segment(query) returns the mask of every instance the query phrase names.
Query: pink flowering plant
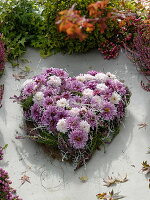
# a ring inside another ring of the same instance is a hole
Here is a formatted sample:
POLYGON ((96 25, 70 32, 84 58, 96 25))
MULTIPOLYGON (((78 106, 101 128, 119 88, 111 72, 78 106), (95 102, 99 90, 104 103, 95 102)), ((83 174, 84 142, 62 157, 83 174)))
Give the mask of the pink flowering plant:
MULTIPOLYGON (((30 129, 28 137, 38 142, 46 144, 47 146, 60 154, 62 160, 67 160, 73 162, 75 169, 76 169, 85 164, 91 157, 95 150, 99 148, 101 144, 109 143, 115 135, 119 133, 119 127, 125 115, 125 109, 129 101, 131 94, 129 90, 121 81, 117 80, 116 76, 109 72, 105 74, 101 72, 94 71, 90 71, 85 74, 81 74, 74 77, 69 77, 68 73, 61 69, 55 68, 50 68, 39 75, 35 76, 31 79, 26 80, 22 87, 20 97, 15 96, 15 100, 23 107, 24 116, 27 124, 32 124, 32 129, 30 129)), ((17 138, 25 138, 21 136, 17 138)))
POLYGON ((2 39, 2 35, 0 35, 0 76, 3 74, 5 62, 5 50, 4 43, 2 39))
MULTIPOLYGON (((11 187, 12 182, 9 178, 8 172, 6 171, 2 168, 0 168, 0 200, 23 200, 16 194, 16 190, 11 187)), ((5 149, 6 149, 8 145, 6 145, 3 147, 0 146, 0 161, 3 160, 4 150, 5 149)))

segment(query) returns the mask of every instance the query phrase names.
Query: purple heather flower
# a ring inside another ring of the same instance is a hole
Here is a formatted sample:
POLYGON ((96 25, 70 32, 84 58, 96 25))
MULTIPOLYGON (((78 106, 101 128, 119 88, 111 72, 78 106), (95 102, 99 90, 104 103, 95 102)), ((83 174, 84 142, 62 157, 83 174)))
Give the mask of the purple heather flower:
POLYGON ((101 112, 101 117, 105 120, 113 120, 114 118, 114 116, 115 118, 117 114, 117 110, 114 104, 113 104, 109 102, 105 101, 102 103, 101 112))
POLYGON ((35 105, 34 103, 32 107, 31 105, 31 116, 34 121, 38 122, 40 120, 41 114, 41 109, 39 105, 35 103, 35 105))
POLYGON ((72 148, 79 149, 83 149, 85 147, 88 140, 88 134, 86 132, 79 129, 74 129, 76 130, 71 131, 69 135, 69 140, 70 144, 74 147, 72 148))

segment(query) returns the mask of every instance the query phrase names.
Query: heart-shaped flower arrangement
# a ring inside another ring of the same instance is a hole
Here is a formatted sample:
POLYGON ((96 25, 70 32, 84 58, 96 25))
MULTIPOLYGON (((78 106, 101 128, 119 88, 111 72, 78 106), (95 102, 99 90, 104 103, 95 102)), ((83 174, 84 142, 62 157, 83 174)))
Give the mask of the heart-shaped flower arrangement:
POLYGON ((85 74, 81 74, 75 77, 70 77, 64 70, 56 68, 50 68, 39 75, 25 81, 21 90, 20 96, 15 98, 22 105, 26 122, 28 129, 28 137, 38 142, 46 144, 48 149, 63 160, 67 160, 72 161, 76 169, 86 163, 86 161, 90 159, 94 151, 102 144, 109 143, 116 134, 119 133, 119 128, 125 114, 125 110, 130 98, 130 92, 126 86, 121 82, 117 80, 116 76, 109 72, 105 74, 101 72, 90 71, 85 74))

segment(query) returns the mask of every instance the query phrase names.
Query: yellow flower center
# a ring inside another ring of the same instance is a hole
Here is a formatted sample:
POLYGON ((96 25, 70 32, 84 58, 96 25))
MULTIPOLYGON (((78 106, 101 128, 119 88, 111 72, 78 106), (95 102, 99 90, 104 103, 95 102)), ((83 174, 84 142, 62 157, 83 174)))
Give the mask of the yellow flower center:
POLYGON ((106 108, 108 107, 104 108, 105 113, 106 112, 110 112, 110 108, 106 108))

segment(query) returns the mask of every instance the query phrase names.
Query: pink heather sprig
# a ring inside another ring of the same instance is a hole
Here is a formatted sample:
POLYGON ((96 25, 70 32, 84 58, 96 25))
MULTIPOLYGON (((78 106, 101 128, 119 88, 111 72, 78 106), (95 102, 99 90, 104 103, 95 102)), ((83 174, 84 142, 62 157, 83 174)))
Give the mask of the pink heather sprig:
POLYGON ((1 38, 3 37, 1 35, 0 37, 0 75, 1 75, 4 69, 5 59, 5 50, 4 43, 1 38))
MULTIPOLYGON (((15 190, 10 186, 12 183, 9 178, 8 174, 9 173, 4 170, 5 169, 0 168, 0 200, 21 200, 23 199, 19 198, 20 197, 16 195, 16 190, 15 190)), ((0 146, 0 160, 3 160, 3 154, 4 156, 3 150, 7 148, 8 145, 7 144, 3 147, 0 146)))
POLYGON ((104 59, 113 59, 111 58, 115 59, 119 54, 120 49, 120 45, 119 44, 115 44, 115 43, 108 41, 104 41, 106 42, 102 43, 98 49, 100 52, 104 57, 104 59))
POLYGON ((23 199, 19 198, 20 197, 16 195, 16 190, 15 190, 9 186, 13 183, 9 180, 9 178, 8 174, 4 169, 0 168, 0 199, 3 200, 21 200, 23 199))
POLYGON ((4 155, 3 151, 3 147, 0 146, 0 160, 3 160, 3 155, 4 155))

